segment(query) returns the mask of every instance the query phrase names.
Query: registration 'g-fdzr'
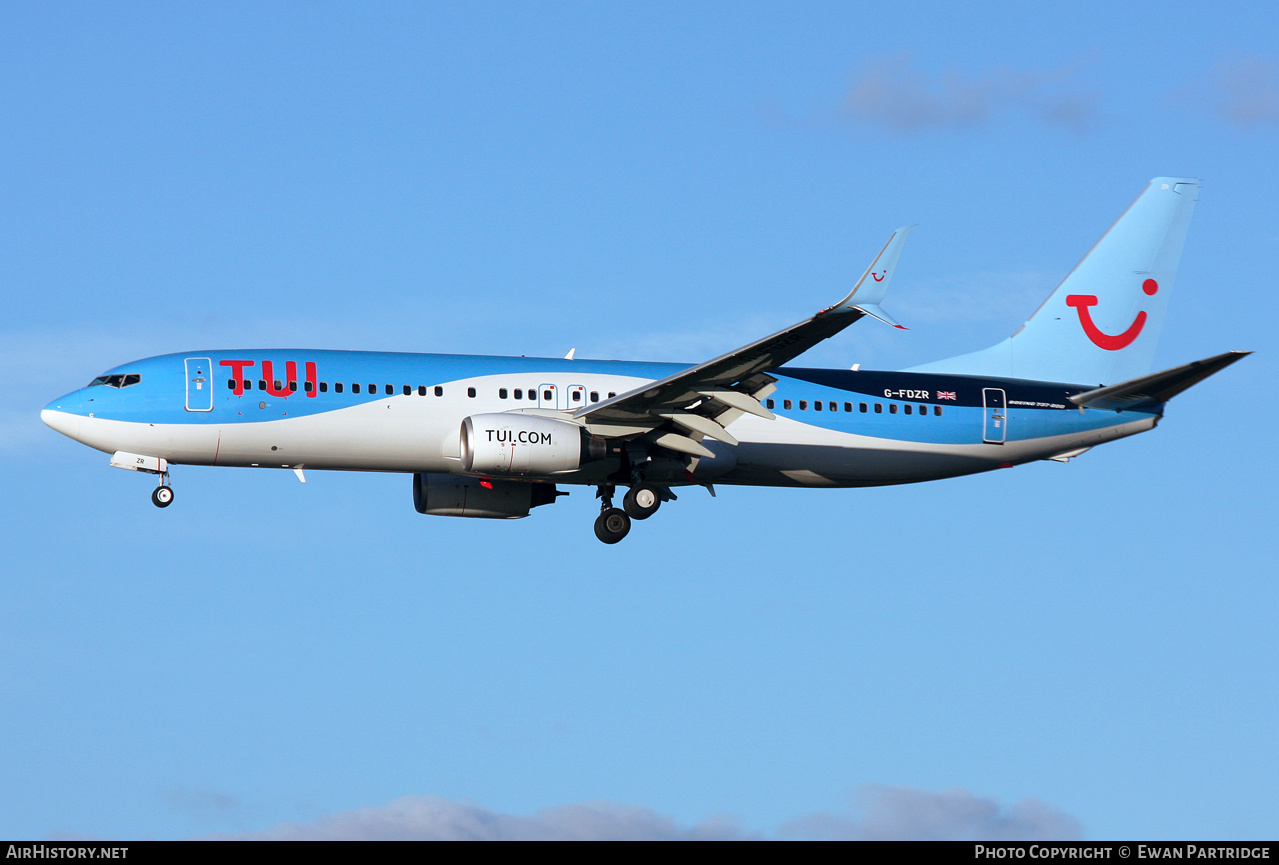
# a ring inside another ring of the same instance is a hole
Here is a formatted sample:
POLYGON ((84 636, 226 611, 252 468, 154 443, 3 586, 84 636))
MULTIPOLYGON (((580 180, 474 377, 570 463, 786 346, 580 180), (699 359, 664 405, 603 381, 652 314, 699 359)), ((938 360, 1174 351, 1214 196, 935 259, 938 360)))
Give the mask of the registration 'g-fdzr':
POLYGON ((401 472, 412 475, 413 503, 421 514, 515 519, 556 500, 562 485, 593 485, 601 505, 594 532, 605 543, 616 543, 685 485, 844 487, 905 483, 957 476, 1044 459, 1066 461, 1099 444, 1154 428, 1170 398, 1247 354, 1233 351, 1152 374, 1151 363, 1200 183, 1194 179, 1156 177, 1018 332, 991 348, 898 372, 814 369, 786 364, 866 315, 900 327, 882 307, 909 229, 895 231, 845 298, 802 322, 697 366, 574 359, 375 353, 292 349, 195 351, 126 363, 48 405, 41 417, 52 429, 112 455, 111 465, 157 475, 153 501, 162 508, 172 503, 171 465, 289 468, 305 481, 305 469, 401 472), (618 486, 627 489, 619 509, 612 502, 618 486))

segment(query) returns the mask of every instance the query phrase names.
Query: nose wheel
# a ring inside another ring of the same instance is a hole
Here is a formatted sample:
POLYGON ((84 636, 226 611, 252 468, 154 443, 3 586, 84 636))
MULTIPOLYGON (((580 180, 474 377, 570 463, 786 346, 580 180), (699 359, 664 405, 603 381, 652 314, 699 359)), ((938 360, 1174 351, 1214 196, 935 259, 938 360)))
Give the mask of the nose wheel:
POLYGON ((160 485, 155 488, 151 495, 151 499, 154 505, 159 508, 166 508, 173 502, 174 496, 173 490, 168 484, 168 477, 167 472, 161 475, 160 485))

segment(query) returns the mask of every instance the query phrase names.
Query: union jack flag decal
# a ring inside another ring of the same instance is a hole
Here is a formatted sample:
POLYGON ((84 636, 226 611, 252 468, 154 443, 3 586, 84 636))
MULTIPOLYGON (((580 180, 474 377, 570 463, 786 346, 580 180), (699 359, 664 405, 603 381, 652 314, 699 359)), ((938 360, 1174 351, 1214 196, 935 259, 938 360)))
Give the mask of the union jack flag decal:
POLYGON ((944 392, 941 391, 937 392, 937 399, 955 400, 957 399, 956 392, 950 391, 946 391, 944 392))

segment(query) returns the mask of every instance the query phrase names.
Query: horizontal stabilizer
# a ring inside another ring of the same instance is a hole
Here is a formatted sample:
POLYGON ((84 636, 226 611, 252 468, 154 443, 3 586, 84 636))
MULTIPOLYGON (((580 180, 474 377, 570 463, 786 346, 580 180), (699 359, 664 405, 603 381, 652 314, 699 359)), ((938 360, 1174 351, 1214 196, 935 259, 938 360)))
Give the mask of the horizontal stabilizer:
POLYGON ((1082 407, 1120 411, 1156 405, 1167 401, 1178 394, 1251 353, 1244 351, 1231 351, 1212 357, 1116 384, 1088 391, 1069 397, 1070 401, 1082 407))

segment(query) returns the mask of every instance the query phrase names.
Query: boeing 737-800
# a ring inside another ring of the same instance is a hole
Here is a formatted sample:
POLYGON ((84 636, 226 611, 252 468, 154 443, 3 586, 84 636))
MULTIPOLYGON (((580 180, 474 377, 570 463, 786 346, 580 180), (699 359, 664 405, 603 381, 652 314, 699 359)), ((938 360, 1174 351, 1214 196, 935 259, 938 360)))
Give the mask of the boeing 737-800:
POLYGON ((152 499, 159 508, 172 504, 171 465, 289 468, 304 480, 306 469, 401 472, 412 475, 413 503, 421 514, 516 519, 564 494, 559 485, 593 485, 601 505, 594 531, 604 543, 616 543, 685 485, 749 485, 804 487, 856 487, 936 480, 1046 459, 1066 461, 1096 445, 1153 429, 1170 398, 1247 354, 1230 352, 1151 374, 1153 355, 1200 183, 1194 179, 1156 178, 1021 328, 1005 341, 982 351, 897 372, 817 369, 785 365, 866 315, 899 327, 881 307, 909 229, 896 230, 846 297, 793 326, 698 365, 565 359, 303 350, 200 350, 145 359, 116 367, 42 410, 49 427, 111 455, 111 465, 158 476, 152 499), (612 503, 618 486, 627 488, 620 509, 612 503))

